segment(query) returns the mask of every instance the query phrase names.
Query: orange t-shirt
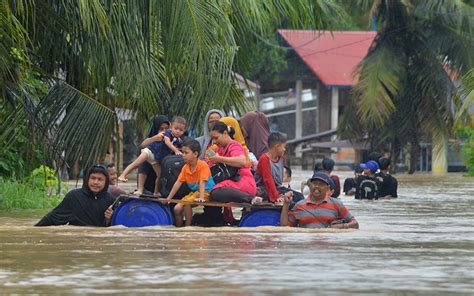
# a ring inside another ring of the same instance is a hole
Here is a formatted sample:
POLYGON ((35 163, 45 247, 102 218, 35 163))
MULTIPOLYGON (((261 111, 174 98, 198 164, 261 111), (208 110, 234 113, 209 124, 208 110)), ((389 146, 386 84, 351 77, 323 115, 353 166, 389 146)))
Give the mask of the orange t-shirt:
POLYGON ((214 186, 215 183, 211 175, 210 169, 208 165, 203 160, 198 160, 196 168, 193 172, 188 164, 184 165, 178 177, 178 181, 182 182, 187 184, 191 191, 199 191, 199 181, 205 181, 205 191, 210 192, 214 186))

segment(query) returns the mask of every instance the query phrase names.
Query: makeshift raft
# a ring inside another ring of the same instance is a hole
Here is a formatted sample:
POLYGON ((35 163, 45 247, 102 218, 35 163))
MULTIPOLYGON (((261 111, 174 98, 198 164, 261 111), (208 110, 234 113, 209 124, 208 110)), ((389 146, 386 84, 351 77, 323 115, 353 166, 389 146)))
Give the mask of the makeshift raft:
MULTIPOLYGON (((171 211, 168 202, 165 198, 155 198, 151 196, 145 196, 143 195, 139 197, 126 195, 120 195, 117 199, 113 206, 114 212, 110 225, 121 225, 129 227, 162 226, 169 226, 174 225, 174 217, 171 211)), ((280 226, 280 218, 281 206, 276 206, 270 203, 266 204, 253 205, 248 203, 239 203, 231 202, 227 203, 215 202, 184 202, 187 204, 198 206, 227 207, 247 208, 247 212, 242 218, 238 226, 243 227, 276 226, 280 226)), ((181 201, 173 198, 169 203, 175 204, 181 201)))

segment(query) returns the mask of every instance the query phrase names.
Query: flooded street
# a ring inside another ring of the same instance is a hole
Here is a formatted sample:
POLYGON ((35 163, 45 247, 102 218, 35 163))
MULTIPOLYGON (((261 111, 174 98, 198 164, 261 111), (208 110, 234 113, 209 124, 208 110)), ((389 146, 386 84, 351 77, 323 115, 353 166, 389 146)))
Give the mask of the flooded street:
MULTIPOLYGON (((261 228, 197 228, 152 227, 130 229, 122 227, 100 228, 86 228, 69 226, 36 228, 31 226, 42 216, 38 213, 0 213, 0 294, 19 293, 55 294, 114 293, 132 294, 139 293, 180 295, 184 294, 203 295, 297 294, 316 295, 378 294, 473 295, 474 289, 474 179, 454 174, 447 177, 433 177, 429 175, 399 176, 399 199, 387 201, 357 201, 352 197, 342 197, 345 204, 360 223, 361 230, 311 230, 269 227, 261 228)), ((309 172, 296 171, 293 187, 299 189, 299 183, 309 172)), ((351 174, 343 173, 341 180, 351 174)))

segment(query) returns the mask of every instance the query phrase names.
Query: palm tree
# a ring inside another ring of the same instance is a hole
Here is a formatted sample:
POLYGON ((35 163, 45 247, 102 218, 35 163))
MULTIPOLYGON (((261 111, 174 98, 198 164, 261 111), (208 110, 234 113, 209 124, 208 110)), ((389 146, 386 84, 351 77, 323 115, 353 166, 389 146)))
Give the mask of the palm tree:
POLYGON ((239 110, 245 103, 244 96, 234 87, 232 71, 237 65, 245 63, 245 57, 252 53, 244 51, 252 32, 262 33, 283 21, 304 27, 312 25, 328 27, 341 12, 336 4, 321 0, 224 0, 197 1, 193 0, 145 0, 135 1, 113 0, 65 1, 55 0, 1 0, 0 34, 5 41, 0 48, 0 86, 2 93, 2 104, 9 100, 11 113, 1 124, 0 143, 13 143, 16 131, 15 126, 29 124, 34 126, 34 136, 42 139, 56 156, 65 150, 68 163, 78 160, 83 167, 97 160, 104 152, 117 121, 115 107, 131 109, 138 122, 143 122, 157 113, 184 114, 192 126, 197 126, 206 110, 215 108, 239 110), (34 73, 47 87, 47 94, 41 96, 24 73, 34 73))
POLYGON ((446 153, 448 138, 453 133, 453 117, 452 106, 456 103, 454 94, 456 90, 453 79, 472 67, 472 50, 473 8, 463 1, 417 0, 394 1, 390 0, 360 0, 356 2, 363 9, 370 8, 372 16, 377 19, 378 33, 374 42, 367 55, 358 66, 357 73, 359 80, 355 88, 355 102, 356 113, 345 118, 346 125, 340 131, 346 134, 359 134, 367 132, 371 135, 385 133, 384 140, 403 145, 409 143, 411 148, 410 173, 414 172, 421 138, 428 135, 432 138, 435 153, 434 158, 446 153))

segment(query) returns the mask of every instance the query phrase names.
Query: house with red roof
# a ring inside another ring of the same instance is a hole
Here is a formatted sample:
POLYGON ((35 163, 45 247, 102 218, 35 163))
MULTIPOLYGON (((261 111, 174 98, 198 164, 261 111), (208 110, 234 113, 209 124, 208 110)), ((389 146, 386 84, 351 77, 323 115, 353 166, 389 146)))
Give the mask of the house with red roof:
MULTIPOLYGON (((338 125, 339 120, 350 100, 352 88, 357 82, 358 78, 355 72, 357 66, 367 53, 376 36, 376 32, 370 31, 339 31, 291 30, 281 29, 277 30, 283 41, 283 45, 289 49, 287 56, 288 70, 280 74, 280 82, 276 84, 260 82, 262 98, 265 98, 265 92, 275 93, 283 90, 290 90, 288 96, 295 96, 296 106, 288 106, 288 110, 296 109, 294 125, 283 124, 283 131, 289 135, 290 143, 298 144, 305 141, 303 149, 309 151, 318 148, 338 147, 340 152, 349 147, 350 154, 348 162, 358 161, 358 157, 353 148, 359 148, 346 141, 334 141, 334 136, 330 139, 327 135, 334 135, 338 125), (302 100, 301 95, 310 91, 314 100, 302 100), (312 136, 318 140, 311 143, 312 136), (308 117, 310 109, 315 111, 308 117), (317 138, 321 134, 326 138, 317 138), (284 130, 285 126, 289 131, 284 130), (291 129, 295 129, 294 133, 291 129)), ((344 154, 339 157, 348 158, 344 154)), ((287 99, 287 103, 292 101, 287 99)), ((313 159, 308 161, 313 163, 313 159)))

